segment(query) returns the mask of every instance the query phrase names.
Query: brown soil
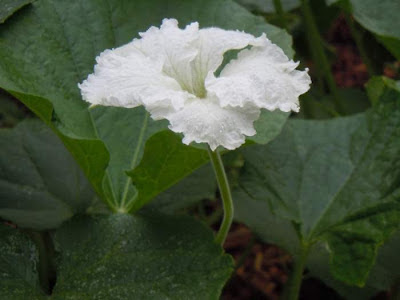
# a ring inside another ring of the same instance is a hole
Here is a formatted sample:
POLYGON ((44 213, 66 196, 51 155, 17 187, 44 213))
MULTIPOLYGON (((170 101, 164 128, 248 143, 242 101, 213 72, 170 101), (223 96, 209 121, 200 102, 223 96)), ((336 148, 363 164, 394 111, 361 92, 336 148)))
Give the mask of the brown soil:
POLYGON ((256 299, 265 299, 278 300, 282 292, 284 286, 288 279, 288 271, 291 265, 291 256, 276 246, 264 244, 257 241, 249 229, 241 224, 234 224, 230 232, 224 245, 225 250, 233 256, 237 264, 236 270, 234 275, 224 289, 224 293, 222 299, 227 300, 256 299))

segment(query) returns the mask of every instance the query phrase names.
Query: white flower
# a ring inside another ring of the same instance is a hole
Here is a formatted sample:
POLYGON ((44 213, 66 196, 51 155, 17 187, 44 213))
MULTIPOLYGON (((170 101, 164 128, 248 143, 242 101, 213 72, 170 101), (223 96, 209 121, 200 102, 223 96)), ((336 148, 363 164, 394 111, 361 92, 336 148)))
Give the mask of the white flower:
POLYGON ((281 49, 269 41, 264 34, 257 38, 244 32, 224 30, 217 28, 200 29, 197 22, 187 25, 185 29, 180 29, 176 19, 164 19, 160 28, 152 27, 128 44, 112 50, 106 50, 96 58, 97 64, 93 73, 79 86, 84 100, 96 105, 117 106, 130 108, 142 105, 150 112, 153 119, 167 119, 170 123, 169 127, 173 132, 184 133, 184 144, 205 142, 214 150, 220 145, 228 149, 235 149, 245 142, 245 136, 251 136, 255 134, 253 123, 259 116, 261 108, 272 110, 279 109, 283 111, 299 111, 299 96, 307 91, 311 82, 307 72, 295 70, 298 64, 288 59, 281 49), (231 49, 241 50, 236 59, 231 60, 216 77, 215 73, 222 63, 224 53, 231 49))

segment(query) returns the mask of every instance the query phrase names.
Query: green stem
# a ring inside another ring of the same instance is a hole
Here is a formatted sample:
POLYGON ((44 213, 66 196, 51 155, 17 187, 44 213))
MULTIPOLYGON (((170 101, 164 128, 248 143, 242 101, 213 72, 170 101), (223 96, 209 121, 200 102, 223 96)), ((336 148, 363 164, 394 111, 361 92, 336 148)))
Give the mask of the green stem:
POLYGON ((288 300, 297 300, 299 297, 300 290, 303 277, 303 274, 307 260, 310 248, 308 245, 303 245, 299 256, 295 258, 294 267, 289 283, 288 300))
POLYGON ((349 14, 345 13, 346 22, 348 25, 355 42, 359 51, 362 60, 366 66, 369 74, 371 77, 379 74, 379 72, 375 69, 374 65, 369 57, 365 48, 365 45, 363 41, 362 34, 363 34, 361 30, 355 23, 353 19, 349 14))
MULTIPOLYGON (((107 182, 109 188, 112 195, 112 199, 110 199, 105 195, 103 190, 97 191, 99 190, 95 189, 102 197, 108 205, 112 212, 118 212, 118 203, 116 202, 116 198, 109 172, 107 168, 105 171, 105 178, 107 182)), ((100 140, 99 135, 92 113, 89 111, 89 114, 91 122, 95 134, 100 140)), ((90 110, 98 106, 93 104, 89 106, 89 110, 90 110)), ((103 185, 103 189, 104 189, 104 183, 103 185)))
MULTIPOLYGON (((146 130, 148 126, 149 118, 149 114, 150 113, 146 112, 142 125, 139 136, 137 140, 137 144, 132 159, 130 163, 130 169, 133 169, 136 165, 138 161, 140 150, 143 145, 145 142, 145 138, 146 130)), ((127 176, 125 183, 125 185, 123 195, 121 202, 119 206, 119 210, 122 212, 129 212, 129 211, 132 206, 133 205, 128 203, 126 206, 126 202, 128 197, 129 188, 132 184, 132 179, 131 178, 127 176)))
POLYGON ((274 7, 277 14, 279 16, 280 22, 281 27, 287 30, 287 25, 283 8, 281 1, 282 0, 273 0, 274 7))
POLYGON ((330 92, 334 97, 334 103, 338 112, 341 114, 344 112, 344 108, 340 99, 334 77, 331 71, 329 62, 323 47, 323 41, 319 32, 311 9, 308 0, 302 0, 301 7, 306 29, 310 50, 312 55, 314 59, 315 65, 317 66, 319 75, 324 77, 325 81, 330 92))
POLYGON ((217 151, 212 151, 209 147, 208 150, 217 180, 223 204, 224 214, 222 222, 219 230, 216 236, 215 241, 223 246, 233 220, 234 209, 228 180, 224 168, 223 163, 219 154, 217 151))
POLYGON ((30 232, 32 239, 36 245, 39 253, 39 263, 38 268, 39 278, 40 284, 43 290, 46 294, 50 295, 56 279, 56 271, 55 264, 54 260, 55 254, 54 246, 49 232, 30 232))

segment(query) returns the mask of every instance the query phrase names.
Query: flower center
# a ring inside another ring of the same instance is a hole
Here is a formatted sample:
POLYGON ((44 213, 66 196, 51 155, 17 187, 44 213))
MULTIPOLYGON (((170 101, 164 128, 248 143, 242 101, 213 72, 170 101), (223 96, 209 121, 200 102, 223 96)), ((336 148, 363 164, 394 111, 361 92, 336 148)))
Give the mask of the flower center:
POLYGON ((173 68, 165 70, 163 70, 165 74, 171 77, 177 81, 183 91, 184 90, 198 98, 202 99, 207 97, 207 91, 205 87, 205 77, 202 73, 200 69, 195 67, 196 66, 191 66, 191 69, 188 68, 184 71, 177 69, 173 68))
POLYGON ((188 82, 188 80, 182 80, 179 78, 175 78, 183 90, 188 92, 201 99, 206 98, 207 94, 207 92, 204 85, 204 80, 192 80, 192 82, 188 82))

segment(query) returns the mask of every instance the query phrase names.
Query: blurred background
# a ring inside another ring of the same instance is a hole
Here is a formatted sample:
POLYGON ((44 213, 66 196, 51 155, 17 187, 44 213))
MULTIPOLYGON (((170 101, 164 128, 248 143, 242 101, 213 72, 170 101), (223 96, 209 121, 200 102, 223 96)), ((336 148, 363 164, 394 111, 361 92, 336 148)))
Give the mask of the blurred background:
MULTIPOLYGON (((363 112, 371 106, 365 91, 365 84, 372 76, 383 75, 396 80, 400 80, 400 62, 382 44, 375 34, 361 26, 354 17, 346 1, 339 1, 328 6, 324 0, 237 0, 238 4, 242 5, 252 13, 264 19, 269 23, 285 29, 293 38, 293 47, 295 51, 295 61, 302 61, 301 68, 309 68, 313 81, 312 90, 301 98, 301 112, 290 117, 310 119, 325 119, 363 112)), ((291 256, 276 246, 263 243, 245 225, 235 223, 230 232, 224 247, 235 259, 237 264, 235 273, 224 289, 222 299, 280 299, 285 284, 292 266, 291 256)), ((13 127, 22 119, 34 117, 32 113, 22 104, 4 91, 0 90, 0 127, 13 127)), ((185 210, 218 230, 222 213, 218 192, 213 199, 207 199, 185 210)), ((301 299, 342 299, 337 293, 317 279, 310 277, 306 275, 301 291, 301 299)), ((230 178, 235 178, 235 174, 242 164, 240 157, 227 157, 230 178)), ((373 299, 388 299, 395 291, 383 291, 373 299)))

